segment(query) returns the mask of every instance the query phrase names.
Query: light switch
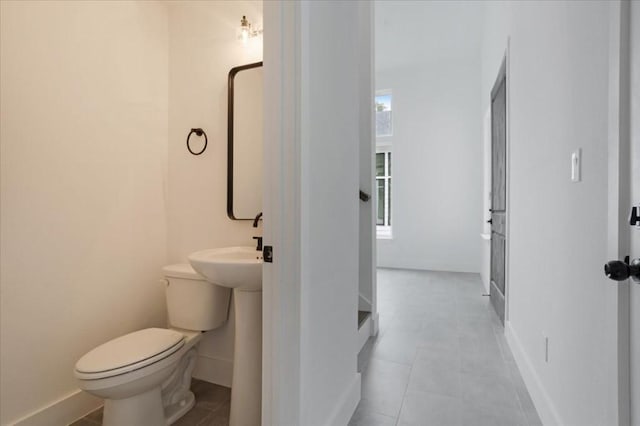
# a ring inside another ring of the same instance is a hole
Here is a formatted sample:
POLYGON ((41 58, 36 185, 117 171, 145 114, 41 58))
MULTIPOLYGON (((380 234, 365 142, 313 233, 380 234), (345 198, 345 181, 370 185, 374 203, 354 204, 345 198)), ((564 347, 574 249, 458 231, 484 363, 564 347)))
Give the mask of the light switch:
POLYGON ((573 152, 572 151, 571 158, 571 178, 572 182, 581 182, 581 149, 579 148, 573 152))

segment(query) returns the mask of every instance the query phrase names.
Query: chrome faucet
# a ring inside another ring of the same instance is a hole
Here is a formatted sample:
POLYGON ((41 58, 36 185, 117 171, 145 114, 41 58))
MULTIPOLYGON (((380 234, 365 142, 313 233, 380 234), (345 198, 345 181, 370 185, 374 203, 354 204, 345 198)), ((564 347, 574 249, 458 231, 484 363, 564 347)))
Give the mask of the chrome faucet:
POLYGON ((261 211, 259 214, 257 214, 253 222, 253 227, 256 228, 258 227, 258 222, 261 218, 263 214, 261 211))

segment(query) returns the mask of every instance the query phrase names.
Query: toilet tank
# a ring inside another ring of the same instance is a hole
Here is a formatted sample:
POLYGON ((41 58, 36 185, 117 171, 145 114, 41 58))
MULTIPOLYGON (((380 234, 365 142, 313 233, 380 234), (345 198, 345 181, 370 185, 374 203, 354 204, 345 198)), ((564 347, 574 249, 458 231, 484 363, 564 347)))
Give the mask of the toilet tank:
POLYGON ((170 326, 188 330, 201 331, 212 330, 219 327, 225 323, 228 317, 231 289, 209 283, 188 264, 176 264, 163 267, 163 272, 166 279, 166 296, 168 312, 168 318, 170 326))

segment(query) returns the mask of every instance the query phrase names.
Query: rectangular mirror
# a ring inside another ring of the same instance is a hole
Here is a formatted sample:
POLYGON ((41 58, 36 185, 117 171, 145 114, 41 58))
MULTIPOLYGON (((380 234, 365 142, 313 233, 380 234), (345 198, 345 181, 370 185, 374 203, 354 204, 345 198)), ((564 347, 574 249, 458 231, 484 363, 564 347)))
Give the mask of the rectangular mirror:
POLYGON ((263 151, 263 81, 262 62, 232 68, 229 74, 228 101, 228 165, 227 188, 227 215, 234 220, 253 220, 262 210, 262 173, 263 151))

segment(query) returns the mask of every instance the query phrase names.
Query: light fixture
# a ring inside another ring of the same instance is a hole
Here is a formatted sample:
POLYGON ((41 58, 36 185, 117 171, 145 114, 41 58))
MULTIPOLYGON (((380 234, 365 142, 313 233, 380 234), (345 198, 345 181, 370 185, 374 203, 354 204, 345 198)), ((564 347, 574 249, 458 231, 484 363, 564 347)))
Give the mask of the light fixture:
POLYGON ((241 40, 245 44, 248 42, 249 38, 252 38, 262 34, 262 28, 252 28, 251 24, 246 17, 247 16, 242 16, 241 23, 240 27, 238 31, 238 39, 241 40))

